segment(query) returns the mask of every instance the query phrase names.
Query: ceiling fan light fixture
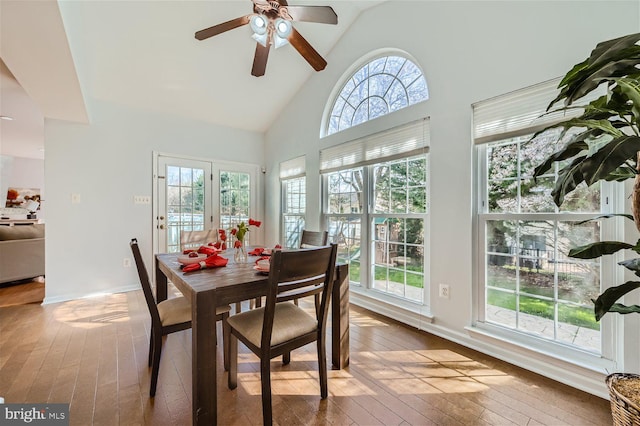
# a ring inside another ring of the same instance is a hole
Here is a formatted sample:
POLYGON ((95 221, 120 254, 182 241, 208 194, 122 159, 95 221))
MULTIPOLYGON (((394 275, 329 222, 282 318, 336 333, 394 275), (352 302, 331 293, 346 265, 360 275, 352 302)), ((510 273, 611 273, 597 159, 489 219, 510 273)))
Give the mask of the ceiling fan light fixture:
POLYGON ((266 33, 262 34, 253 33, 252 38, 260 44, 265 47, 268 47, 268 38, 266 33))
POLYGON ((279 18, 275 21, 275 25, 276 33, 280 38, 285 39, 291 34, 292 30, 292 26, 290 21, 280 18, 279 18))
POLYGON ((278 34, 274 34, 273 37, 273 44, 275 49, 277 49, 288 44, 289 44, 288 40, 285 38, 280 37, 278 34))
POLYGON ((250 24, 251 28, 255 34, 262 35, 267 33, 268 23, 267 19, 263 15, 257 14, 252 16, 250 20, 250 24))

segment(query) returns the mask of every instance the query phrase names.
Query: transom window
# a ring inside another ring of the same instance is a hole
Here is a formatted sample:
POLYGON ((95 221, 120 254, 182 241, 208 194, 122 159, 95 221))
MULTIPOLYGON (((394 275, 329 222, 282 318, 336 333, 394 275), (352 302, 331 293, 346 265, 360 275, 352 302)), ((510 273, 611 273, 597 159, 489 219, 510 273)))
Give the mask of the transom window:
POLYGON ((422 72, 418 66, 409 59, 399 56, 386 56, 372 60, 357 71, 349 78, 334 101, 327 127, 327 136, 428 99, 428 90, 426 81, 422 72))

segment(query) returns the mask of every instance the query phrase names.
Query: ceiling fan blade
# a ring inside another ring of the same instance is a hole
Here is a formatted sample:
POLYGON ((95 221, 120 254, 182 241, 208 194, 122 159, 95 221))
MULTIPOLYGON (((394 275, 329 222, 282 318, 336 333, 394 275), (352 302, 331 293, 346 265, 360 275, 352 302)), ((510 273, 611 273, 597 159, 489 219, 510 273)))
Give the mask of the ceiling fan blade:
POLYGON ((316 71, 321 71, 326 67, 327 63, 320 55, 295 28, 292 28, 292 32, 287 38, 290 43, 305 59, 316 71))
POLYGON ((334 10, 329 6, 287 6, 287 10, 294 21, 311 22, 329 24, 338 24, 338 18, 334 10))
POLYGON ((270 49, 269 45, 266 47, 256 42, 256 48, 253 65, 251 73, 254 76, 259 77, 265 74, 268 57, 270 49))
POLYGON ((199 40, 203 40, 219 34, 236 28, 245 25, 249 23, 251 15, 246 15, 205 29, 195 32, 195 38, 199 40))

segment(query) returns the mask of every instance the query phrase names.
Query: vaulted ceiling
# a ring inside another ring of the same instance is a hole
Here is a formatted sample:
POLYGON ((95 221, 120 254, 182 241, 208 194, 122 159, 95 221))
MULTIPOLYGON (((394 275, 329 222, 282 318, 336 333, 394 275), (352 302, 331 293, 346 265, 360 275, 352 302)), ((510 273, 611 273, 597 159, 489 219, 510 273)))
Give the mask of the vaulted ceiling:
MULTIPOLYGON (((0 66, 0 114, 14 117, 13 121, 0 120, 0 154, 36 158, 42 157, 44 117, 88 123, 92 120, 92 104, 106 102, 131 108, 178 116, 258 132, 266 131, 283 108, 315 71, 291 45, 271 50, 265 76, 257 78, 250 75, 256 43, 252 39, 250 26, 244 26, 202 41, 194 38, 195 31, 253 12, 251 0, 211 1, 41 1, 1 0, 0 5, 0 57, 7 66, 0 66)), ((331 5, 338 15, 338 26, 295 21, 294 26, 332 66, 328 53, 362 11, 382 1, 307 0, 293 1, 289 4, 331 5)))

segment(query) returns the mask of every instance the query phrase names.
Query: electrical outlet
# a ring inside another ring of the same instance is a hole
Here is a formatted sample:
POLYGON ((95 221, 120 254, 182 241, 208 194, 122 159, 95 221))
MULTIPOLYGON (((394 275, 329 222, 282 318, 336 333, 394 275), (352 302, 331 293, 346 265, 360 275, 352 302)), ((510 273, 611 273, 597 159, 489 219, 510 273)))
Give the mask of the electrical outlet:
POLYGON ((123 261, 123 267, 131 267, 131 259, 129 258, 124 258, 123 261))
POLYGON ((151 197, 149 196, 145 196, 138 195, 134 196, 134 204, 150 204, 151 202, 151 197))
POLYGON ((450 296, 450 288, 448 284, 439 284, 439 297, 448 299, 450 296))

